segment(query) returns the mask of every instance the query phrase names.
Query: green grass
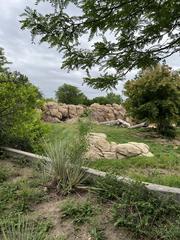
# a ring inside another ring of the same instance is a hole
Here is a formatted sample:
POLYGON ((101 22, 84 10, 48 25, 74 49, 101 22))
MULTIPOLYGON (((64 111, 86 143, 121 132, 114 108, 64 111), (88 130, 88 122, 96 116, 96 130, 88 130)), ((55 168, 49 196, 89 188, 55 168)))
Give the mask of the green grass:
POLYGON ((61 205, 62 218, 71 219, 72 219, 74 224, 83 224, 87 222, 89 222, 90 218, 95 214, 94 208, 91 204, 90 202, 79 203, 72 201, 66 201, 62 207, 61 205))
MULTIPOLYGON (((97 125, 93 125, 91 132, 101 132, 106 134, 109 141, 113 141, 119 143, 126 143, 130 141, 142 142, 147 144, 150 148, 150 150, 154 155, 154 157, 134 157, 126 159, 118 160, 108 160, 106 159, 96 160, 87 164, 91 167, 100 170, 105 171, 119 175, 132 177, 137 180, 144 181, 176 187, 180 187, 180 146, 176 147, 170 142, 164 140, 159 138, 151 131, 147 131, 143 129, 132 129, 122 128, 107 126, 97 125)), ((69 132, 73 133, 77 131, 77 124, 69 124, 63 123, 61 124, 49 124, 51 131, 50 129, 49 139, 52 140, 56 138, 56 137, 63 138, 63 136, 69 132)), ((180 140, 180 128, 177 131, 177 139, 180 140)))

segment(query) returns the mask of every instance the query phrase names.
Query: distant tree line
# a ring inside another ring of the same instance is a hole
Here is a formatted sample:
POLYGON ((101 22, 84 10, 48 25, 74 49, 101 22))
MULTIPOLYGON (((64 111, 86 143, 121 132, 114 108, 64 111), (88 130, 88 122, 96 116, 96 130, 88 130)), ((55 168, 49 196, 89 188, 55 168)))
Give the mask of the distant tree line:
POLYGON ((124 101, 123 100, 121 96, 116 94, 112 92, 106 94, 108 95, 104 96, 101 96, 90 99, 82 92, 75 86, 74 86, 67 84, 62 84, 64 85, 60 86, 56 92, 56 99, 59 103, 72 104, 76 105, 80 104, 89 106, 90 105, 94 103, 98 103, 103 105, 106 104, 114 104, 112 103, 120 104, 124 101))

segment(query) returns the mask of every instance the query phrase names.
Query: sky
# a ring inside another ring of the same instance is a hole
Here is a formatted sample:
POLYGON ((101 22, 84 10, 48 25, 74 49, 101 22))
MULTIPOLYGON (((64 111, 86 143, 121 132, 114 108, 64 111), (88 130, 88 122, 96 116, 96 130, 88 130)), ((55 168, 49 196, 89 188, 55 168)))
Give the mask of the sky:
MULTIPOLYGON (((103 95, 107 93, 105 91, 103 92, 91 88, 84 84, 82 79, 85 77, 85 73, 81 70, 68 72, 60 68, 62 61, 62 55, 57 52, 56 49, 49 48, 47 44, 32 44, 30 32, 26 31, 22 31, 20 28, 20 14, 22 14, 26 6, 34 7, 35 0, 0 0, 0 7, 1 11, 0 18, 0 47, 4 48, 7 59, 13 63, 10 67, 12 70, 16 70, 28 76, 29 80, 39 88, 46 98, 54 97, 55 92, 59 86, 65 83, 70 84, 76 86, 86 94, 90 98, 103 95)), ((174 69, 180 69, 180 58, 179 54, 175 54, 167 59, 167 63, 174 69)), ((44 12, 49 11, 49 6, 45 4, 40 4, 38 9, 44 12)), ((120 82, 117 87, 116 93, 121 94, 123 87, 124 82, 120 82)), ((127 75, 127 79, 131 79, 136 74, 136 69, 127 75)), ((73 14, 77 10, 72 7, 68 10, 73 14)), ((94 69, 93 75, 98 75, 98 69, 94 69)), ((84 44, 83 39, 82 40, 82 44, 84 44)))

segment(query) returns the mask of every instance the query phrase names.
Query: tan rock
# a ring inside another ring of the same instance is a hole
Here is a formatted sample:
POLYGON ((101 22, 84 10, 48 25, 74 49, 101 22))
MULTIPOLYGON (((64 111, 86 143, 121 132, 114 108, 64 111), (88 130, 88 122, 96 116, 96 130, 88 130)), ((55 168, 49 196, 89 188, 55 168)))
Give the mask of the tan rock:
POLYGON ((103 157, 103 158, 108 159, 117 159, 116 153, 114 152, 104 152, 103 157))
POLYGON ((114 142, 109 143, 107 139, 107 138, 106 134, 102 133, 90 133, 88 137, 89 143, 89 150, 87 154, 88 157, 93 160, 102 158, 109 159, 121 159, 136 156, 147 156, 151 157, 154 155, 149 151, 149 147, 146 144, 142 143, 131 142, 122 144, 118 144, 114 142))
POLYGON ((43 114, 43 119, 48 119, 44 116, 48 115, 52 115, 50 116, 57 118, 62 118, 62 121, 73 118, 81 117, 85 110, 89 110, 91 114, 91 117, 92 121, 98 122, 102 122, 116 120, 120 118, 123 120, 127 119, 126 118, 126 110, 120 105, 115 104, 111 105, 110 104, 104 105, 102 105, 95 103, 88 107, 80 105, 73 105, 59 104, 56 102, 47 102, 42 108, 43 114))
POLYGON ((118 144, 116 148, 116 151, 119 156, 119 154, 127 157, 129 157, 136 156, 141 154, 142 153, 141 149, 134 145, 130 143, 127 143, 123 144, 118 144))

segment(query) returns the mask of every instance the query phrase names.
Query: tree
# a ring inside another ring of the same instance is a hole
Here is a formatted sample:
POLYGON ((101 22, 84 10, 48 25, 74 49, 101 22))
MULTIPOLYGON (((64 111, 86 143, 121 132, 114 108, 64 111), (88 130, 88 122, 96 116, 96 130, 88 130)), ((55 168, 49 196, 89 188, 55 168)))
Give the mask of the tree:
POLYGON ((78 105, 79 104, 84 104, 87 98, 77 87, 67 84, 62 84, 64 85, 60 86, 56 92, 56 98, 59 103, 72 104, 78 105))
POLYGON ((110 105, 111 104, 115 103, 118 104, 122 104, 123 100, 121 96, 116 94, 112 92, 111 92, 107 94, 106 98, 108 99, 110 105))
POLYGON ((4 54, 4 49, 0 47, 0 73, 8 70, 8 67, 4 66, 11 63, 9 62, 8 62, 4 54))
POLYGON ((96 97, 91 100, 90 101, 91 105, 93 103, 98 103, 102 105, 109 104, 114 104, 112 103, 120 104, 122 103, 122 99, 120 95, 116 95, 115 93, 111 92, 109 93, 105 96, 102 96, 96 97))
POLYGON ((37 36, 41 43, 46 42, 52 47, 56 47, 64 56, 63 68, 71 70, 80 68, 87 71, 88 76, 83 80, 89 85, 95 88, 107 89, 115 87, 119 80, 124 78, 127 72, 135 68, 143 69, 151 65, 154 65, 167 57, 180 50, 180 29, 179 25, 180 9, 179 1, 175 0, 102 0, 36 0, 37 4, 40 2, 50 2, 55 12, 51 9, 48 14, 43 14, 33 9, 27 7, 22 17, 22 29, 27 29, 31 32, 33 39, 37 36), (97 77, 90 77, 90 70, 96 66, 100 66, 99 71, 104 73, 97 77), (83 48, 80 40, 82 37, 91 43, 91 48, 83 48), (74 4, 75 14, 73 15, 68 14, 67 9, 70 4, 74 4), (109 73, 113 68, 114 74, 109 73))
POLYGON ((32 84, 31 84, 26 76, 18 72, 11 72, 3 67, 4 63, 1 63, 0 66, 2 70, 0 73, 0 136, 0 144, 11 146, 23 149, 23 150, 36 151, 40 150, 40 142, 46 130, 42 123, 41 123, 39 114, 37 113, 37 109, 41 104, 42 98, 40 93, 38 89, 32 84))
POLYGON ((158 132, 162 134, 170 137, 174 137, 173 124, 177 122, 180 115, 180 73, 173 71, 166 65, 159 65, 159 63, 156 67, 152 67, 148 68, 142 72, 133 80, 126 82, 125 87, 125 95, 128 97, 125 103, 126 107, 131 115, 137 119, 142 120, 146 120, 152 123, 156 123, 158 132))

